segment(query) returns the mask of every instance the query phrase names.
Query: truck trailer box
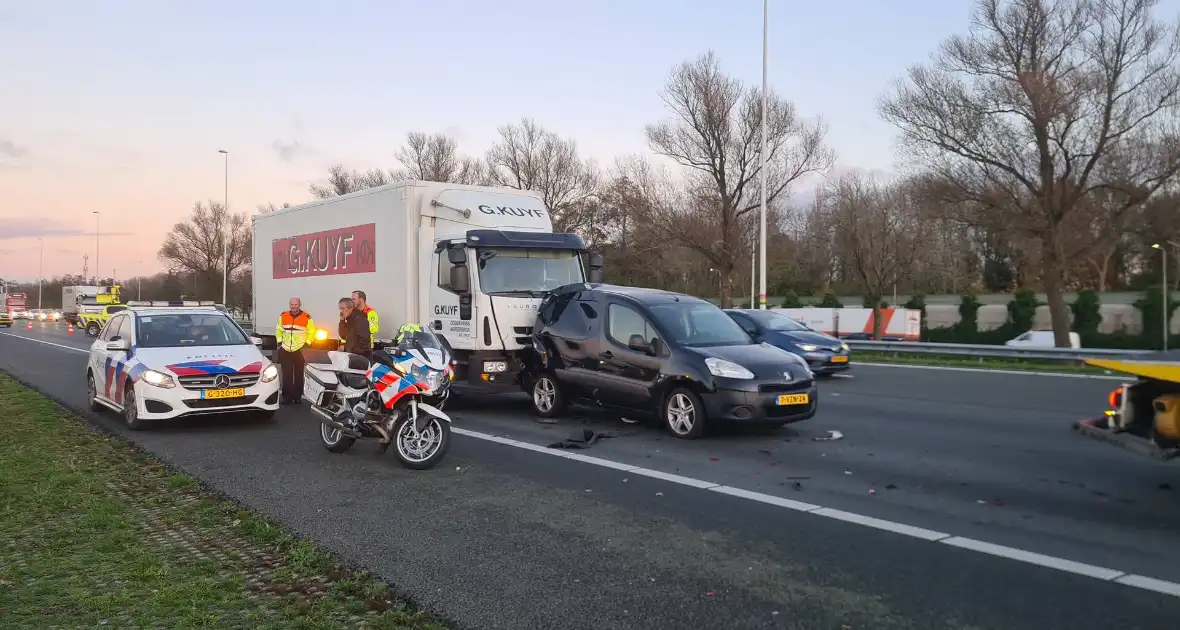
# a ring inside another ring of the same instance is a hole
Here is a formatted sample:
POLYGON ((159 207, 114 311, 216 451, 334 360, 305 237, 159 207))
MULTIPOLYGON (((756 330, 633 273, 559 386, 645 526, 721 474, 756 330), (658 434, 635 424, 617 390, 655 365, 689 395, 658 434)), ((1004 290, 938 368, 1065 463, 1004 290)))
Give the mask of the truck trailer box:
POLYGON ((461 364, 488 362, 512 374, 514 355, 531 346, 530 335, 543 294, 561 285, 585 282, 582 239, 574 234, 553 234, 551 216, 538 193, 513 189, 417 181, 405 181, 253 216, 254 305, 255 330, 268 345, 292 296, 301 299, 304 309, 332 340, 338 338, 338 301, 359 289, 367 294, 368 304, 379 312, 378 342, 391 340, 401 325, 413 322, 429 326, 448 340, 461 364), (467 289, 456 291, 451 285, 452 267, 470 283, 467 289))
MULTIPOLYGON (((790 317, 817 331, 842 338, 870 336, 874 331, 874 316, 872 308, 811 308, 776 308, 770 310, 790 317)), ((915 341, 920 339, 921 325, 921 311, 914 309, 882 308, 879 313, 882 319, 882 338, 915 341)))

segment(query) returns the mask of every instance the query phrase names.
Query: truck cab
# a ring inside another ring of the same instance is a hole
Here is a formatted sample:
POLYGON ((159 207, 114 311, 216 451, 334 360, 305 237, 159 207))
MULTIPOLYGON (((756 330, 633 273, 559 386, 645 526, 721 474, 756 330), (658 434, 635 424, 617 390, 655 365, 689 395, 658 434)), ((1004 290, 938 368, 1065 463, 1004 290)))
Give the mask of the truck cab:
POLYGON ((436 280, 430 288, 431 310, 427 324, 450 343, 457 358, 456 379, 477 390, 520 387, 520 375, 525 366, 523 354, 529 350, 538 306, 546 295, 562 286, 602 281, 603 271, 602 256, 589 254, 582 238, 576 234, 477 229, 456 237, 440 239, 435 245, 430 277, 436 280))

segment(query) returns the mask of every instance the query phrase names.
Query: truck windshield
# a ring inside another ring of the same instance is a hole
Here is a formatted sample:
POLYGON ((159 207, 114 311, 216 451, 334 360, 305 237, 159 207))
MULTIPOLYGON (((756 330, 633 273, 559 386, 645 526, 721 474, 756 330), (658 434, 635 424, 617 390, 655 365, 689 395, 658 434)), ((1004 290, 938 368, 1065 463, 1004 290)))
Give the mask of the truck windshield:
POLYGON ((577 252, 569 250, 485 249, 480 249, 478 256, 479 280, 482 291, 490 295, 531 295, 536 296, 568 284, 584 282, 583 269, 577 252))

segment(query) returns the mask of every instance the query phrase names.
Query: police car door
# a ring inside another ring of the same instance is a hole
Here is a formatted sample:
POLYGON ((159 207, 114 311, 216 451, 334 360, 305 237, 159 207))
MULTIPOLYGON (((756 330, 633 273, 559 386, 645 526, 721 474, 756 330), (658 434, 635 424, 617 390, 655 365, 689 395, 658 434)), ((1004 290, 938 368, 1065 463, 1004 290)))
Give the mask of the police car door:
POLYGON ((110 354, 106 346, 110 339, 116 335, 123 321, 128 316, 124 314, 118 314, 111 317, 101 331, 92 345, 90 354, 91 370, 95 379, 96 391, 99 397, 110 400, 108 383, 109 377, 107 367, 108 359, 110 354))

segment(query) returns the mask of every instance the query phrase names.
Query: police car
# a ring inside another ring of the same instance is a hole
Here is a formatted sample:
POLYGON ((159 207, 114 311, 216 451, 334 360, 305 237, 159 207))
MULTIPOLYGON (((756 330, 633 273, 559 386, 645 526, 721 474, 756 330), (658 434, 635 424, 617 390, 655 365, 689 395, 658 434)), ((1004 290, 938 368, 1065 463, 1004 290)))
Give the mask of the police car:
POLYGON ((126 310, 111 316, 90 348, 87 370, 88 404, 92 411, 109 409, 120 412, 130 430, 140 429, 145 422, 199 415, 252 412, 270 419, 279 407, 280 380, 278 367, 264 357, 258 346, 261 340, 247 335, 235 321, 212 302, 128 302, 126 310))

